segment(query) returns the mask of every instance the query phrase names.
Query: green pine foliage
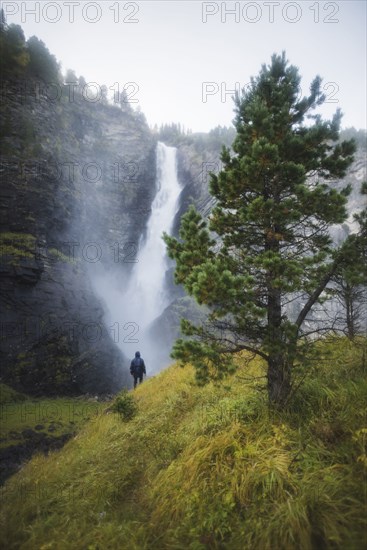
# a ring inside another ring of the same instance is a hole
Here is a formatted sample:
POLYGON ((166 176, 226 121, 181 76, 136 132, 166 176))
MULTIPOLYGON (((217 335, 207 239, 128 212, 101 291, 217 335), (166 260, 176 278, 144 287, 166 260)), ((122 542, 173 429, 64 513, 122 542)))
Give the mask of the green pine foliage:
MULTIPOLYGON (((359 230, 357 240, 355 236, 350 237, 354 245, 348 249, 349 258, 347 263, 339 265, 333 278, 334 285, 330 292, 332 296, 336 297, 342 309, 342 315, 344 323, 344 333, 352 340, 356 335, 365 333, 366 314, 367 302, 367 206, 358 213, 353 216, 359 226, 359 230)), ((367 193, 367 182, 364 182, 361 189, 362 201, 367 193)))
POLYGON ((183 363, 190 362, 196 367, 198 380, 204 382, 211 378, 219 379, 235 368, 230 354, 244 348, 264 358, 268 364, 268 388, 270 401, 283 406, 291 392, 293 366, 304 353, 302 326, 313 306, 325 296, 325 289, 337 267, 348 261, 349 247, 354 245, 354 238, 349 239, 339 250, 335 249, 329 234, 331 224, 341 224, 346 218, 346 202, 350 190, 347 186, 339 192, 327 185, 328 180, 343 178, 353 159, 354 140, 338 142, 341 112, 337 111, 332 121, 324 121, 313 111, 326 100, 321 91, 321 77, 316 77, 312 83, 309 97, 300 97, 300 78, 297 67, 289 66, 284 54, 273 55, 270 66, 264 65, 256 78, 252 78, 250 87, 236 98, 235 138, 232 151, 224 146, 221 159, 224 167, 219 174, 211 176, 210 191, 216 202, 207 222, 192 208, 183 216, 179 240, 165 235, 169 256, 176 261, 175 281, 200 303, 209 306, 211 311, 206 322, 198 327, 186 320, 181 324, 184 337, 176 342, 172 356, 183 363), (297 299, 304 304, 295 319, 289 316, 286 304, 297 299))
POLYGON ((0 9, 0 71, 3 78, 8 78, 21 77, 26 78, 30 77, 43 80, 44 82, 56 84, 60 82, 59 65, 55 57, 49 51, 43 42, 33 35, 27 42, 22 29, 19 25, 12 24, 8 26, 6 22, 3 9, 0 9))
POLYGON ((367 151, 367 133, 366 129, 357 129, 353 127, 348 128, 344 128, 340 133, 340 137, 341 141, 346 140, 354 139, 358 147, 362 150, 367 151))
POLYGON ((61 78, 59 70, 59 65, 54 55, 51 54, 43 41, 38 39, 36 36, 31 36, 27 42, 27 50, 29 54, 29 63, 27 69, 29 74, 50 84, 51 83, 56 84, 60 82, 61 78))
POLYGON ((29 62, 29 55, 26 48, 24 32, 19 25, 10 25, 8 28, 3 20, 3 12, 1 9, 0 42, 0 70, 2 77, 10 73, 17 75, 21 74, 29 62))
POLYGON ((0 546, 7 549, 74 550, 85 549, 154 550, 171 549, 264 550, 278 549, 297 550, 356 550, 364 547, 366 539, 366 502, 367 430, 364 406, 367 396, 366 371, 366 340, 335 339, 314 343, 314 362, 309 367, 304 383, 289 401, 286 410, 279 411, 269 408, 264 390, 266 365, 261 358, 252 359, 249 353, 236 354, 237 372, 228 377, 225 384, 210 383, 201 388, 196 384, 192 367, 182 369, 175 365, 146 381, 135 390, 134 395, 138 408, 136 415, 127 423, 111 411, 108 403, 61 451, 35 457, 7 482, 1 491, 0 546))

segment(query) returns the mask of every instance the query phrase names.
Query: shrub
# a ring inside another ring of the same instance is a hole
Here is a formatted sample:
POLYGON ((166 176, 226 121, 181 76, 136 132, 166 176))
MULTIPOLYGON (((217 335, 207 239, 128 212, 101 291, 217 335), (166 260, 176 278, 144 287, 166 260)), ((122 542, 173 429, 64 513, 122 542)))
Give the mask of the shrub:
POLYGON ((136 414, 138 409, 135 401, 133 395, 126 390, 123 390, 116 398, 112 406, 112 411, 120 414, 121 418, 126 421, 131 420, 136 414))

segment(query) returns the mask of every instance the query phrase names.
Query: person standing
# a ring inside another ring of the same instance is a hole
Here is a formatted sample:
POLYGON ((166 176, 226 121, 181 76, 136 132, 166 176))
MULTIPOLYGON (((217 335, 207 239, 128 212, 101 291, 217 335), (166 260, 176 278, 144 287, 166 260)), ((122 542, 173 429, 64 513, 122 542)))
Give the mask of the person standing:
POLYGON ((139 378, 139 383, 142 383, 144 373, 146 376, 146 369, 144 361, 141 357, 139 352, 138 350, 135 354, 135 358, 131 361, 130 370, 131 375, 134 377, 134 389, 136 388, 137 382, 139 378))

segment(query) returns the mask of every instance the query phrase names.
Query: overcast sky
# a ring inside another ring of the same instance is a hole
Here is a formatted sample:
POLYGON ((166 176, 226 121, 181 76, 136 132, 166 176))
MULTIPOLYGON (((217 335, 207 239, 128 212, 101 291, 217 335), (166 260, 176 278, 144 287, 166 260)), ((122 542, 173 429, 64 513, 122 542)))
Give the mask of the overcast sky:
MULTIPOLYGON (((302 77, 302 88, 306 93, 312 78, 318 74, 323 78, 328 103, 321 112, 329 118, 338 106, 344 112, 343 127, 366 128, 366 1, 253 1, 240 2, 158 1, 153 0, 132 2, 114 1, 44 1, 40 2, 2 1, 8 23, 21 23, 27 38, 35 35, 44 41, 49 49, 62 64, 63 73, 70 68, 90 82, 120 90, 125 87, 133 106, 140 106, 150 125, 172 122, 180 122, 194 131, 207 131, 218 125, 230 125, 233 118, 233 103, 230 90, 246 85, 252 76, 257 75, 263 63, 269 63, 271 54, 285 50, 290 62, 299 67, 302 77)), ((90 86, 92 96, 97 88, 90 86)))

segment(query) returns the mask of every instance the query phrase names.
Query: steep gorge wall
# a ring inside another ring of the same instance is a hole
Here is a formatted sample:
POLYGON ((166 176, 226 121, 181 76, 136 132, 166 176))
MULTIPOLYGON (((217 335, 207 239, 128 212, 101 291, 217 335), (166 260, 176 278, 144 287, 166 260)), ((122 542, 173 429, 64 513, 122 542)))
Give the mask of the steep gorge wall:
POLYGON ((91 102, 76 92, 71 100, 68 86, 60 85, 61 94, 55 101, 44 83, 29 78, 26 83, 9 78, 3 85, 0 118, 2 131, 1 186, 1 330, 2 380, 27 393, 48 394, 109 393, 130 382, 126 360, 116 346, 117 332, 106 329, 103 322, 103 305, 94 293, 91 283, 94 273, 102 269, 115 271, 122 283, 133 261, 138 259, 137 243, 146 223, 155 189, 155 140, 142 117, 128 108, 124 109, 101 102, 91 102))

